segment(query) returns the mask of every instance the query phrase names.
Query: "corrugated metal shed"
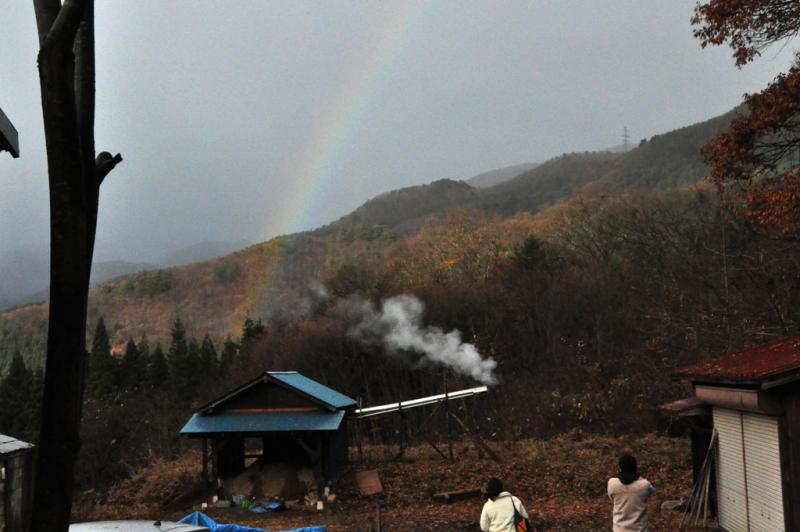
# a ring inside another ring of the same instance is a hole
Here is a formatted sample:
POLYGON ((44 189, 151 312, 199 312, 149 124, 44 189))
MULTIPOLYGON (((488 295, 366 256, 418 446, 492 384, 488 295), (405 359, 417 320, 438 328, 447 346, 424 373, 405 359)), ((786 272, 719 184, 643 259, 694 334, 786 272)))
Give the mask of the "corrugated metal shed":
POLYGON ((9 151, 14 158, 19 157, 19 153, 18 132, 0 108, 0 151, 9 151))
POLYGON ((285 372, 261 372, 254 378, 199 408, 180 431, 181 436, 201 440, 203 477, 213 485, 220 479, 232 478, 246 469, 246 448, 262 447, 258 460, 312 467, 316 483, 320 483, 347 463, 348 454, 347 415, 356 405, 356 401, 326 386, 295 371, 285 372))
POLYGON ((289 372, 266 372, 270 377, 319 400, 337 409, 342 408, 346 408, 358 404, 355 400, 336 391, 295 371, 289 372))
POLYGON ((23 451, 31 450, 34 446, 31 444, 0 433, 0 456, 6 456, 23 451))
POLYGON ((331 413, 327 412, 279 412, 269 413, 194 415, 181 430, 181 434, 241 433, 254 432, 319 431, 338 431, 345 414, 344 410, 331 413))
POLYGON ((726 355, 704 362, 682 368, 673 373, 673 377, 698 382, 725 384, 760 385, 766 381, 777 379, 796 377, 800 380, 800 336, 793 336, 764 344, 752 346, 744 350, 726 355))

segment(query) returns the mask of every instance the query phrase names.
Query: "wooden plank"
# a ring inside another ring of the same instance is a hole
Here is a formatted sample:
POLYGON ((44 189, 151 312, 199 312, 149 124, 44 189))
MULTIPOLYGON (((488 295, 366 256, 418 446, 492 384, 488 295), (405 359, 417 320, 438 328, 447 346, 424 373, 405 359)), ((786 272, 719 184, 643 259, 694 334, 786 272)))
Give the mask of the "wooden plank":
POLYGON ((433 495, 433 499, 438 502, 448 503, 454 501, 478 497, 482 494, 482 488, 465 488, 454 490, 437 493, 433 495))
POLYGON ((363 470, 356 472, 356 483, 360 494, 364 496, 369 496, 376 495, 383 492, 383 488, 377 470, 363 470))

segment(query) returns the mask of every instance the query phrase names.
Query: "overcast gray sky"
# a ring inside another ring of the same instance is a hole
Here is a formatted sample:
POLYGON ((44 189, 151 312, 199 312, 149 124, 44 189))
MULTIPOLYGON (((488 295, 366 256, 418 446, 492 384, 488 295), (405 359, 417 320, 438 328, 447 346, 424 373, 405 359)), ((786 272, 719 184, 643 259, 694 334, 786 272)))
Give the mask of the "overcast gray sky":
MULTIPOLYGON (((341 216, 379 192, 442 178, 465 178, 490 169, 527 161, 541 161, 564 152, 599 149, 619 144, 623 125, 628 127, 633 141, 721 114, 739 103, 743 93, 757 91, 791 63, 791 47, 769 54, 742 70, 734 69, 728 49, 701 50, 688 25, 695 0, 478 2, 452 1, 398 2, 312 1, 97 0, 97 150, 121 151, 125 160, 102 186, 96 257, 100 259, 146 260, 168 249, 206 240, 264 240, 278 234, 313 228, 341 216)), ((11 249, 48 246, 48 209, 45 155, 36 64, 37 43, 32 2, 17 1, 4 4, 0 51, 0 105, 20 132, 22 158, 0 157, 0 256, 11 249)))

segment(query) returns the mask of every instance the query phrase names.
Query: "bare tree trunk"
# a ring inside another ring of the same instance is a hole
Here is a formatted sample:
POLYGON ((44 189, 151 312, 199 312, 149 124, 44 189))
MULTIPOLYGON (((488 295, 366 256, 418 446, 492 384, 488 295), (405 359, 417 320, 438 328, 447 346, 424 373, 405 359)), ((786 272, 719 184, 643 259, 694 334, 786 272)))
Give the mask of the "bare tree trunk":
POLYGON ((89 282, 97 216, 99 186, 103 178, 122 159, 103 152, 95 163, 94 148, 94 50, 93 5, 89 0, 38 0, 34 1, 40 45, 38 61, 47 152, 50 198, 51 250, 50 298, 45 382, 42 403, 42 422, 39 441, 31 531, 65 532, 68 528, 71 509, 75 460, 80 447, 80 426, 86 362, 86 322, 89 282))

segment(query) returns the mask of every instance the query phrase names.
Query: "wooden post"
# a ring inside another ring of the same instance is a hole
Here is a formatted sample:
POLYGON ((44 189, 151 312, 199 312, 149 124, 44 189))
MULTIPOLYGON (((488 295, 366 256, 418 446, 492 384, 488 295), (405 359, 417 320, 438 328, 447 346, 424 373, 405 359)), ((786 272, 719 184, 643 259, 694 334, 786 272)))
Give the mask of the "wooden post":
POLYGON ((400 417, 399 422, 400 423, 399 428, 398 434, 399 442, 399 450, 397 454, 394 459, 399 461, 403 456, 405 452, 405 441, 407 422, 405 411, 400 407, 398 411, 400 417))
MULTIPOLYGON (((364 462, 363 450, 362 439, 362 418, 356 418, 356 431, 358 455, 359 463, 363 464, 364 462)), ((362 400, 360 396, 358 399, 358 408, 361 409, 362 407, 362 400)))
MULTIPOLYGON (((470 408, 469 402, 465 401, 465 416, 466 420, 471 426, 470 432, 477 435, 477 424, 475 420, 474 412, 474 408, 470 408)), ((484 459, 484 446, 477 443, 482 441, 478 435, 476 440, 476 451, 479 459, 484 459)))
POLYGON ((218 445, 216 439, 211 439, 211 476, 214 489, 219 488, 218 465, 218 445))
POLYGON ((447 396, 448 391, 447 380, 447 370, 444 368, 443 373, 444 388, 445 398, 444 402, 445 414, 445 425, 446 437, 448 445, 448 453, 450 462, 454 462, 454 456, 449 411, 449 400, 447 396))
POLYGON ((202 456, 202 478, 207 485, 209 483, 208 468, 208 444, 207 440, 204 436, 202 439, 202 448, 201 452, 202 456))

